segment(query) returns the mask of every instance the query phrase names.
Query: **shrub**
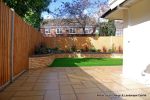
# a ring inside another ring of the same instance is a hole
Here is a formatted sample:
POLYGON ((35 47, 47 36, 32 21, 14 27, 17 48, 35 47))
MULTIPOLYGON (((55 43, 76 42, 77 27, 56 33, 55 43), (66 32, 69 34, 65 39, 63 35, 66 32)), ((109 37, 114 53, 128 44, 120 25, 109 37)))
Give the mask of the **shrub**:
POLYGON ((91 52, 96 52, 96 49, 94 47, 89 50, 91 52))
POLYGON ((82 52, 86 51, 84 49, 80 49, 81 53, 82 52))
POLYGON ((55 53, 65 53, 65 51, 63 50, 59 50, 55 51, 55 53))
POLYGON ((114 44, 112 44, 112 52, 115 53, 116 52, 116 48, 114 44))
POLYGON ((107 51, 107 49, 104 45, 103 48, 102 48, 104 53, 108 52, 107 51))
POLYGON ((66 50, 65 48, 65 53, 68 53, 72 52, 71 49, 72 48, 67 48, 66 50))
POLYGON ((97 49, 97 52, 101 52, 101 49, 97 49))
POLYGON ((56 47, 52 49, 55 51, 60 50, 58 49, 60 48, 56 47))
POLYGON ((40 45, 40 46, 35 49, 35 54, 43 54, 56 53, 64 53, 64 51, 63 50, 59 50, 59 48, 57 47, 53 48, 49 48, 47 47, 43 44, 40 45))
POLYGON ((108 51, 109 53, 113 53, 113 49, 109 49, 108 51))
POLYGON ((72 50, 70 51, 76 52, 77 48, 76 50, 76 45, 72 45, 70 49, 72 50))
POLYGON ((85 52, 88 52, 89 50, 88 46, 86 44, 85 48, 85 52))
POLYGON ((123 53, 123 50, 121 46, 119 46, 118 49, 119 53, 123 53))
POLYGON ((40 45, 40 46, 35 49, 35 54, 45 54, 49 53, 48 48, 43 44, 40 45))

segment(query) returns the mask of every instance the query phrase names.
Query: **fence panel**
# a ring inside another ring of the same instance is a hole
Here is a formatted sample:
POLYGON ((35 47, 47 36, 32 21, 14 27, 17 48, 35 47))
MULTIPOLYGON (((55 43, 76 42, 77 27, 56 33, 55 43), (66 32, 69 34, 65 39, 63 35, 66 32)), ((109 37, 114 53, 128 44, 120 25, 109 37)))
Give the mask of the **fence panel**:
POLYGON ((14 46, 13 46, 14 48, 13 53, 14 51, 13 56, 14 54, 13 58, 14 62, 13 64, 14 76, 27 69, 28 67, 28 47, 29 43, 27 42, 29 42, 28 37, 29 36, 27 24, 16 14, 14 16, 14 37, 13 42, 14 40, 14 46))
POLYGON ((34 29, 30 26, 29 27, 29 33, 32 33, 30 34, 29 35, 29 55, 32 55, 34 53, 35 49, 36 48, 42 43, 43 37, 41 33, 34 29))
POLYGON ((11 10, 1 2, 0 3, 0 86, 4 85, 6 83, 10 80, 10 41, 11 25, 11 10))
POLYGON ((94 48, 98 50, 99 48, 102 52, 104 48, 108 50, 114 48, 115 48, 115 49, 118 53, 119 48, 121 50, 123 47, 123 37, 121 36, 103 36, 97 37, 87 36, 89 37, 85 36, 78 37, 75 36, 73 37, 44 37, 44 40, 43 40, 46 45, 51 48, 53 48, 57 47, 62 50, 70 50, 71 47, 75 45, 77 50, 83 49, 87 48, 90 49, 94 48))
POLYGON ((8 83, 9 83, 11 79, 13 79, 17 76, 24 71, 28 69, 29 65, 28 59, 30 55, 32 55, 34 52, 36 47, 42 42, 42 38, 43 38, 42 34, 35 29, 31 26, 25 23, 22 18, 18 16, 15 12, 11 11, 9 7, 7 7, 4 3, 0 1, 0 89, 8 83))

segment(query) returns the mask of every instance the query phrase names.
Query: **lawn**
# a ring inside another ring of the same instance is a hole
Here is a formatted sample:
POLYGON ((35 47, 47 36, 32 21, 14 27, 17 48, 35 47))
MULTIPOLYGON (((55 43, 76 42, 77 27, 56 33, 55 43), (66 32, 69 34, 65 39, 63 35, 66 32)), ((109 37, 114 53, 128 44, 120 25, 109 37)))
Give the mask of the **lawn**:
POLYGON ((120 65, 118 66, 122 65, 123 61, 123 59, 119 58, 58 58, 54 60, 54 62, 50 65, 47 66, 52 67, 75 67, 90 66, 116 66, 120 65))

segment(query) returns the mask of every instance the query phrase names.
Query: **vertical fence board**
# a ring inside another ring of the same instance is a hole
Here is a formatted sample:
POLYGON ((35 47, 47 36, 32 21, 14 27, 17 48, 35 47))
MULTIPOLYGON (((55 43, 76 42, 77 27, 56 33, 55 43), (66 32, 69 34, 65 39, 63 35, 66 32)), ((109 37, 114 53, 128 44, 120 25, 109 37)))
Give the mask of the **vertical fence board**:
POLYGON ((10 23, 11 19, 10 18, 10 9, 1 2, 0 3, 0 86, 1 86, 8 82, 10 78, 10 66, 9 68, 10 64, 10 50, 9 52, 10 48, 10 29, 11 31, 10 23))

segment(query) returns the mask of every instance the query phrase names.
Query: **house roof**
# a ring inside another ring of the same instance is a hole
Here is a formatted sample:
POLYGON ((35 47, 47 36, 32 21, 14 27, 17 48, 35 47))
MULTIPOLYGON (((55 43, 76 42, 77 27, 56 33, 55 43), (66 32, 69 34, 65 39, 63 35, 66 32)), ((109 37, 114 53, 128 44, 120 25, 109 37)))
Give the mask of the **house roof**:
POLYGON ((106 17, 115 11, 120 9, 124 7, 125 8, 127 8, 131 6, 137 2, 138 1, 142 1, 140 0, 126 0, 120 3, 121 4, 115 5, 117 6, 112 9, 111 8, 101 16, 101 18, 105 18, 106 17))
MULTIPOLYGON (((62 26, 60 27, 65 26, 70 26, 77 27, 82 26, 76 21, 78 20, 72 19, 46 19, 46 21, 45 19, 41 25, 41 28, 48 27, 52 26, 50 27, 58 26, 62 26)), ((95 19, 90 18, 88 19, 87 20, 86 26, 87 25, 88 26, 92 26, 96 24, 96 23, 95 19)))
POLYGON ((104 18, 111 13, 117 9, 117 7, 113 8, 115 9, 110 9, 101 16, 101 18, 104 18))

